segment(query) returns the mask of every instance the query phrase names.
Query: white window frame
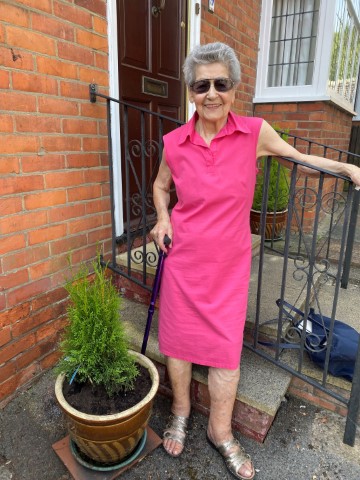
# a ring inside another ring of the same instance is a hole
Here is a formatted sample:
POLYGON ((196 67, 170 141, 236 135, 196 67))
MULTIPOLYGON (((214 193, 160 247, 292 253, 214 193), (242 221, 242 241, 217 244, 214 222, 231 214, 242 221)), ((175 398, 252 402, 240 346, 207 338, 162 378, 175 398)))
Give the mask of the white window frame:
POLYGON ((355 100, 355 106, 354 106, 356 114, 355 115, 352 120, 355 121, 360 121, 360 91, 359 82, 358 82, 356 95, 355 100))
POLYGON ((253 103, 268 103, 291 102, 314 101, 322 101, 331 100, 331 95, 327 90, 328 73, 330 64, 331 50, 332 39, 336 0, 321 0, 320 5, 318 31, 314 64, 313 82, 312 85, 297 86, 267 87, 267 83, 271 26, 273 0, 263 0, 260 28, 258 63, 256 82, 256 91, 253 103))

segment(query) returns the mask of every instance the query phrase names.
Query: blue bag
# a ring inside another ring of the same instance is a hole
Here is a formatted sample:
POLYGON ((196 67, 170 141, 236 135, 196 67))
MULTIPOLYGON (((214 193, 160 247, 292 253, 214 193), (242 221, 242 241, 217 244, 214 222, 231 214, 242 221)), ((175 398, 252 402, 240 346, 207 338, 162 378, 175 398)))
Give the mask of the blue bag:
MULTIPOLYGON (((352 382, 360 335, 355 329, 339 320, 335 320, 330 355, 328 372, 334 376, 342 377, 352 382)), ((305 347, 308 354, 312 361, 320 367, 324 368, 327 348, 327 343, 330 327, 331 318, 315 313, 315 309, 311 308, 306 323, 306 331, 305 347)), ((288 319, 292 321, 294 327, 301 333, 303 326, 304 313, 287 302, 278 299, 276 303, 288 319), (300 316, 300 320, 295 318, 293 312, 300 316)), ((284 348, 289 348, 282 344, 280 345, 284 348)), ((294 346, 289 347, 294 349, 294 346)))

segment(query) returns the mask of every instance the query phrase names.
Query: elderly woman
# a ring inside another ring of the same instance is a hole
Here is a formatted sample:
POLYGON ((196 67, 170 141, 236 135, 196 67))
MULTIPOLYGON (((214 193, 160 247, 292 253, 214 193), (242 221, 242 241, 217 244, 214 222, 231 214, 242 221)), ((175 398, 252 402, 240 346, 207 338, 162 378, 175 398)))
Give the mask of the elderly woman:
POLYGON ((172 414, 164 434, 163 445, 168 454, 177 457, 183 450, 190 411, 190 387, 193 363, 208 366, 208 385, 211 403, 206 439, 223 457, 230 472, 238 479, 252 479, 255 475, 253 464, 232 434, 231 419, 240 373, 240 361, 246 315, 251 258, 251 239, 249 219, 257 173, 256 160, 265 155, 278 155, 292 158, 350 176, 355 183, 360 184, 360 169, 354 166, 300 153, 281 139, 271 126, 263 119, 242 117, 230 112, 235 98, 235 89, 240 81, 240 65, 235 53, 229 46, 218 42, 196 47, 185 60, 183 70, 190 101, 195 104, 196 112, 188 123, 164 136, 164 153, 154 185, 154 201, 157 212, 157 222, 151 233, 160 248, 168 253, 163 273, 159 316, 159 349, 167 358, 167 367, 173 391, 172 414), (174 182, 178 200, 170 217, 168 211, 170 185, 174 182), (162 242, 166 233, 172 240, 169 249, 162 242))

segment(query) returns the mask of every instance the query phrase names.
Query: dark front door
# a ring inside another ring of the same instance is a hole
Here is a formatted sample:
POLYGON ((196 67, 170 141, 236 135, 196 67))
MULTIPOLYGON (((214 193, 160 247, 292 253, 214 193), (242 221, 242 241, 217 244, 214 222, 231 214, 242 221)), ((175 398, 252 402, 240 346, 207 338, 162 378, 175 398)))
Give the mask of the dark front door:
MULTIPOLYGON (((120 99, 131 104, 181 121, 184 120, 185 102, 185 89, 182 81, 181 68, 185 56, 187 15, 186 8, 187 0, 118 0, 118 37, 120 99)), ((161 136, 176 127, 175 121, 160 121, 158 117, 129 107, 124 118, 122 110, 121 124, 123 194, 125 218, 124 223, 129 219, 134 229, 144 215, 140 205, 146 189, 146 199, 150 205, 152 195, 151 186, 155 176, 161 151, 161 136), (128 182, 125 181, 126 168, 128 168, 128 182), (131 163, 126 167, 126 160, 131 163)), ((144 214, 151 215, 151 208, 144 214)))

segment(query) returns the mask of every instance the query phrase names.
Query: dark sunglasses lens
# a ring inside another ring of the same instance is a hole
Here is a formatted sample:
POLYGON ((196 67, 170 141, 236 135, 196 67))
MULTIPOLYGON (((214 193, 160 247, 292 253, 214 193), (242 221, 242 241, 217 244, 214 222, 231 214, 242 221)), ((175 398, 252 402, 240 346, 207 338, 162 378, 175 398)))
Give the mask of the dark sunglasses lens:
MULTIPOLYGON (((233 83, 231 79, 225 78, 219 78, 214 80, 214 85, 215 89, 219 92, 226 92, 230 90, 233 86, 233 83)), ((201 80, 194 82, 194 83, 191 87, 192 91, 197 94, 202 94, 207 92, 209 91, 211 82, 209 80, 203 79, 205 80, 201 80)))
POLYGON ((222 79, 216 79, 214 82, 215 89, 220 92, 226 92, 230 90, 232 88, 233 84, 231 80, 229 79, 224 78, 222 79))
POLYGON ((198 94, 205 93, 210 89, 210 81, 208 80, 199 80, 193 84, 192 89, 194 92, 198 94))

